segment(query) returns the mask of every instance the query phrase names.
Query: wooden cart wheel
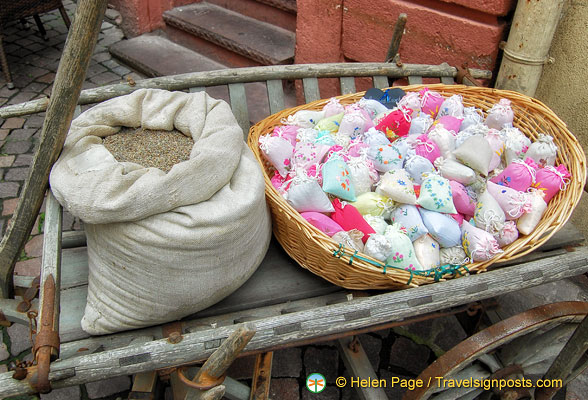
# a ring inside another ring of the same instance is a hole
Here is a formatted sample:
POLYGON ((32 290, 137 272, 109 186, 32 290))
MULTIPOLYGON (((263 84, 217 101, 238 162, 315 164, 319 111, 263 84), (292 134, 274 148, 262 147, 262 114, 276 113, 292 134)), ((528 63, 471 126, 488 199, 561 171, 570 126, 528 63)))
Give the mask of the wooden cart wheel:
MULTIPOLYGON (((588 302, 560 302, 534 308, 499 322, 479 332, 458 344, 440 357, 421 373, 417 379, 422 380, 424 386, 405 393, 403 400, 430 399, 489 399, 493 398, 506 399, 516 399, 531 398, 535 380, 542 377, 583 318, 588 314, 588 302), (522 377, 532 380, 533 388, 497 388, 486 390, 482 387, 476 387, 475 381, 490 379, 503 379, 522 384, 522 377)), ((580 373, 588 363, 585 354, 572 372, 563 382, 564 385, 580 373)))

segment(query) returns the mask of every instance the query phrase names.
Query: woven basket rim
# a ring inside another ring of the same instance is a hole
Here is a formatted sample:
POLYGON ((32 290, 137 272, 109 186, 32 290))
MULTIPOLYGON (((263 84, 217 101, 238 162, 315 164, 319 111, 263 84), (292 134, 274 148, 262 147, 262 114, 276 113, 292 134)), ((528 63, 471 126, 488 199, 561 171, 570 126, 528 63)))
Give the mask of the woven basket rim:
MULTIPOLYGON (((281 119, 300 110, 319 110, 328 102, 327 98, 283 110, 264 119, 251 127, 248 139, 248 144, 262 168, 266 186, 266 195, 274 223, 274 234, 286 252, 303 267, 335 284, 351 289, 393 289, 429 283, 460 275, 455 271, 425 277, 402 270, 385 270, 370 263, 383 264, 362 253, 358 254, 348 249, 341 249, 338 243, 303 219, 277 191, 271 183, 267 162, 259 151, 258 142, 260 136, 270 132, 276 125, 282 125, 281 119), (298 241, 308 242, 309 246, 298 249, 298 241), (315 262, 304 262, 307 257, 316 257, 315 262), (329 270, 334 261, 337 268, 329 270), (361 258, 371 260, 365 263, 361 258)), ((482 272, 495 263, 509 261, 529 253, 546 241, 566 223, 580 199, 586 180, 586 157, 580 144, 561 119, 541 101, 516 92, 491 88, 440 84, 422 84, 396 87, 411 93, 426 88, 446 96, 454 94, 462 95, 466 105, 471 103, 485 112, 501 98, 509 98, 515 111, 515 125, 527 136, 532 138, 542 131, 549 130, 557 143, 564 142, 565 146, 559 146, 557 163, 566 165, 573 177, 566 190, 560 192, 550 201, 546 213, 533 233, 520 237, 513 243, 503 248, 504 252, 487 261, 468 264, 465 272, 482 272)), ((358 101, 365 92, 336 96, 343 105, 358 101)))

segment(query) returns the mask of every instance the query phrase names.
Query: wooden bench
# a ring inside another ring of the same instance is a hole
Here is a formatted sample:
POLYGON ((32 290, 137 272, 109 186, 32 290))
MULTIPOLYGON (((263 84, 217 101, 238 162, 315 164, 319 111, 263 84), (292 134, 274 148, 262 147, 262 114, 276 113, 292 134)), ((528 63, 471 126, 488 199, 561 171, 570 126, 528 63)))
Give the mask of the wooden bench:
MULTIPOLYGON (((84 232, 61 232, 62 209, 50 193, 46 203, 45 235, 39 299, 43 299, 45 283, 50 275, 55 278, 58 293, 56 309, 62 308, 58 318, 61 346, 59 358, 51 363, 50 381, 54 389, 122 375, 142 374, 206 360, 232 332, 244 324, 252 323, 256 331, 242 354, 266 353, 280 348, 353 335, 383 328, 407 319, 588 272, 588 248, 579 245, 583 238, 570 223, 538 250, 516 261, 484 273, 401 291, 358 293, 335 286, 301 268, 291 260, 274 240, 259 269, 245 285, 223 301, 180 322, 92 338, 81 330, 80 323, 86 302, 88 266, 84 232), (171 325, 181 336, 178 342, 168 340, 171 325)), ((319 78, 338 78, 342 94, 356 92, 355 77, 370 77, 375 87, 384 88, 390 85, 389 79, 407 78, 409 83, 421 83, 423 78, 435 78, 446 84, 453 83, 458 70, 448 65, 428 66, 406 64, 401 66, 385 63, 302 65, 259 67, 186 74, 138 81, 135 85, 121 84, 82 91, 79 104, 95 103, 142 88, 197 91, 210 86, 227 85, 233 111, 246 136, 250 125, 245 82, 264 82, 267 87, 269 112, 274 113, 284 108, 283 80, 300 80, 306 102, 320 99, 319 78)), ((34 393, 28 382, 35 367, 31 367, 28 378, 19 381, 12 378, 12 372, 0 374, 0 396, 34 393)), ((19 299, 0 300, 0 307, 9 320, 28 324, 27 316, 16 311, 19 299)), ((7 107, 1 111, 24 114, 44 111, 43 99, 7 107)), ((232 398, 250 398, 250 389, 229 379, 225 384, 232 398)), ((30 287, 31 278, 15 277, 15 286, 30 287)), ((488 73, 473 70, 473 78, 489 78, 488 73)), ((351 365, 369 374, 369 367, 351 365)))

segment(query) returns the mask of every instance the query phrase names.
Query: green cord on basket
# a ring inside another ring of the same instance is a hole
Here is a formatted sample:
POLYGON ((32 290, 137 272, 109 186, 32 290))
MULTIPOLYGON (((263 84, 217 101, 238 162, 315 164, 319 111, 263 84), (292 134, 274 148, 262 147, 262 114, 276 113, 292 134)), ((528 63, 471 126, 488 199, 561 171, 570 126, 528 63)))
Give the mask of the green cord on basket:
MULTIPOLYGON (((465 274, 469 274, 469 269, 464 265, 446 264, 438 267, 423 271, 408 270, 410 277, 406 284, 410 285, 415 275, 419 276, 430 277, 432 274, 436 283, 445 275, 449 274, 454 275, 458 274, 461 276, 465 275, 460 271, 461 267, 465 270, 465 274)), ((407 269, 377 262, 368 259, 359 255, 357 249, 353 254, 349 256, 349 265, 353 265, 354 259, 358 259, 383 269, 383 274, 386 274, 387 268, 393 268, 402 271, 407 271, 407 269)), ((334 256, 340 259, 344 254, 345 246, 341 243, 339 243, 339 248, 334 250, 333 255, 334 256)))

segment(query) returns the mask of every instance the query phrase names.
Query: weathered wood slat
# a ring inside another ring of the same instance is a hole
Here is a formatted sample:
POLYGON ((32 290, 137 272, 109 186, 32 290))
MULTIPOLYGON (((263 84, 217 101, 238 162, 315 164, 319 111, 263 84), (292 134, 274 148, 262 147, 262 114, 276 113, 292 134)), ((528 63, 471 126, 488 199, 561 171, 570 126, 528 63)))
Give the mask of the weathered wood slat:
POLYGON ((388 78, 387 76, 373 76, 373 83, 374 87, 382 89, 385 88, 389 87, 388 78))
POLYGON ((413 75, 409 75, 408 77, 408 81, 409 85, 423 84, 422 76, 413 75))
POLYGON ((203 86, 199 86, 197 87, 190 87, 189 89, 189 93, 197 93, 203 91, 205 91, 205 87, 203 86))
POLYGON ((347 382, 347 388, 354 386, 360 399, 365 400, 389 400, 382 387, 387 387, 379 384, 380 380, 373 368, 363 348, 359 342, 353 342, 358 338, 354 336, 340 339, 336 342, 340 355, 343 360, 350 377, 350 379, 368 379, 373 382, 377 382, 376 384, 372 383, 366 387, 357 383, 353 386, 352 382, 347 382))
MULTIPOLYGON (((82 91, 78 104, 92 104, 130 93, 141 88, 154 88, 170 90, 180 90, 200 86, 213 86, 239 82, 253 82, 278 79, 299 79, 312 77, 337 78, 344 76, 389 76, 393 78, 399 78, 415 75, 426 77, 454 76, 458 73, 456 68, 445 65, 436 66, 415 64, 405 64, 401 67, 388 63, 327 63, 323 64, 302 64, 254 67, 190 73, 142 80, 138 81, 132 86, 126 83, 105 86, 82 91)), ((45 111, 49 100, 45 98, 0 108, 0 118, 6 118, 30 114, 45 111)), ((491 71, 468 69, 475 78, 490 79, 492 75, 491 71)))
MULTIPOLYGON (((252 277, 235 292, 225 299, 207 309, 195 314, 200 318, 210 316, 214 316, 276 304, 284 302, 313 297, 335 292, 341 289, 300 267, 282 250, 276 242, 272 241, 264 259, 252 277)), ((86 333, 81 330, 80 321, 85 307, 87 291, 87 279, 88 275, 87 254, 84 247, 76 249, 67 249, 63 251, 63 271, 62 278, 64 287, 63 296, 68 299, 63 301, 61 321, 62 325, 60 333, 64 342, 75 340, 88 337, 86 333)))
POLYGON ((62 249, 78 247, 82 247, 86 245, 86 237, 84 231, 66 231, 62 233, 62 249))
MULTIPOLYGON (((250 352, 269 351, 277 346, 383 323, 459 305, 475 300, 481 300, 506 293, 581 274, 588 271, 588 248, 581 247, 565 255, 553 257, 525 264, 415 288, 355 299, 345 303, 331 305, 255 321, 257 332, 245 350, 250 352)), ((121 375, 127 375, 150 369, 162 368, 208 358, 213 351, 206 344, 227 337, 237 327, 217 327, 219 328, 184 334, 182 342, 172 344, 163 339, 140 345, 86 355, 52 363, 50 378, 54 388, 69 386, 121 375)), ((2 373, 0 377, 0 395, 6 396, 21 393, 32 393, 26 381, 14 381, 11 373, 2 373)))
POLYGON ((62 214, 57 200, 50 191, 47 195, 44 231, 43 253, 41 269, 41 281, 39 297, 40 301, 39 308, 39 319, 42 320, 44 310, 44 283, 51 275, 55 281, 54 307, 52 311, 53 317, 53 327, 59 333, 60 305, 61 271, 61 245, 62 214))
MULTIPOLYGON (((4 299, 0 298, 0 308, 8 321, 28 326, 29 322, 28 318, 26 313, 22 313, 17 311, 17 307, 21 300, 13 299, 4 299)), ((34 298, 31 309, 38 309, 38 300, 34 298)))
MULTIPOLYGON (((62 250, 61 261, 62 266, 61 271, 61 289, 64 290, 79 286, 83 286, 88 284, 88 257, 86 247, 77 247, 79 248, 64 249, 62 250)), ((14 278, 14 286, 24 288, 29 288, 34 278, 35 277, 15 275, 14 278)))
POLYGON ((303 78, 303 86, 305 101, 310 102, 315 101, 320 99, 320 93, 317 78, 313 77, 308 78, 303 78))
POLYGON ((245 91, 245 87, 243 83, 233 83, 228 85, 230 98, 231 108, 236 119, 243 131, 244 139, 247 140, 247 138, 250 126, 249 116, 247 104, 247 100, 245 91))
MULTIPOLYGON (((232 326, 242 318, 254 320, 286 314, 295 311, 304 310, 347 301, 347 294, 343 292, 333 294, 286 302, 247 311, 241 311, 200 318, 186 320, 182 322, 185 331, 191 333, 223 326, 232 326)), ((155 326, 137 330, 107 335, 88 337, 74 341, 64 342, 61 347, 61 358, 66 359, 76 356, 94 353, 95 349, 111 350, 127 346, 137 336, 148 336, 162 339, 162 326, 155 326)), ((77 329, 83 333, 81 327, 77 329)))
POLYGON ((354 77, 340 77, 341 94, 345 95, 346 94, 352 94, 356 92, 355 79, 354 77))
POLYGON ((284 97, 284 93, 282 84, 282 80, 269 80, 265 83, 267 84, 268 100, 269 100, 270 114, 277 113, 285 108, 284 97))
POLYGON ((455 84, 454 78, 452 77, 441 77, 441 83, 449 85, 455 84))

